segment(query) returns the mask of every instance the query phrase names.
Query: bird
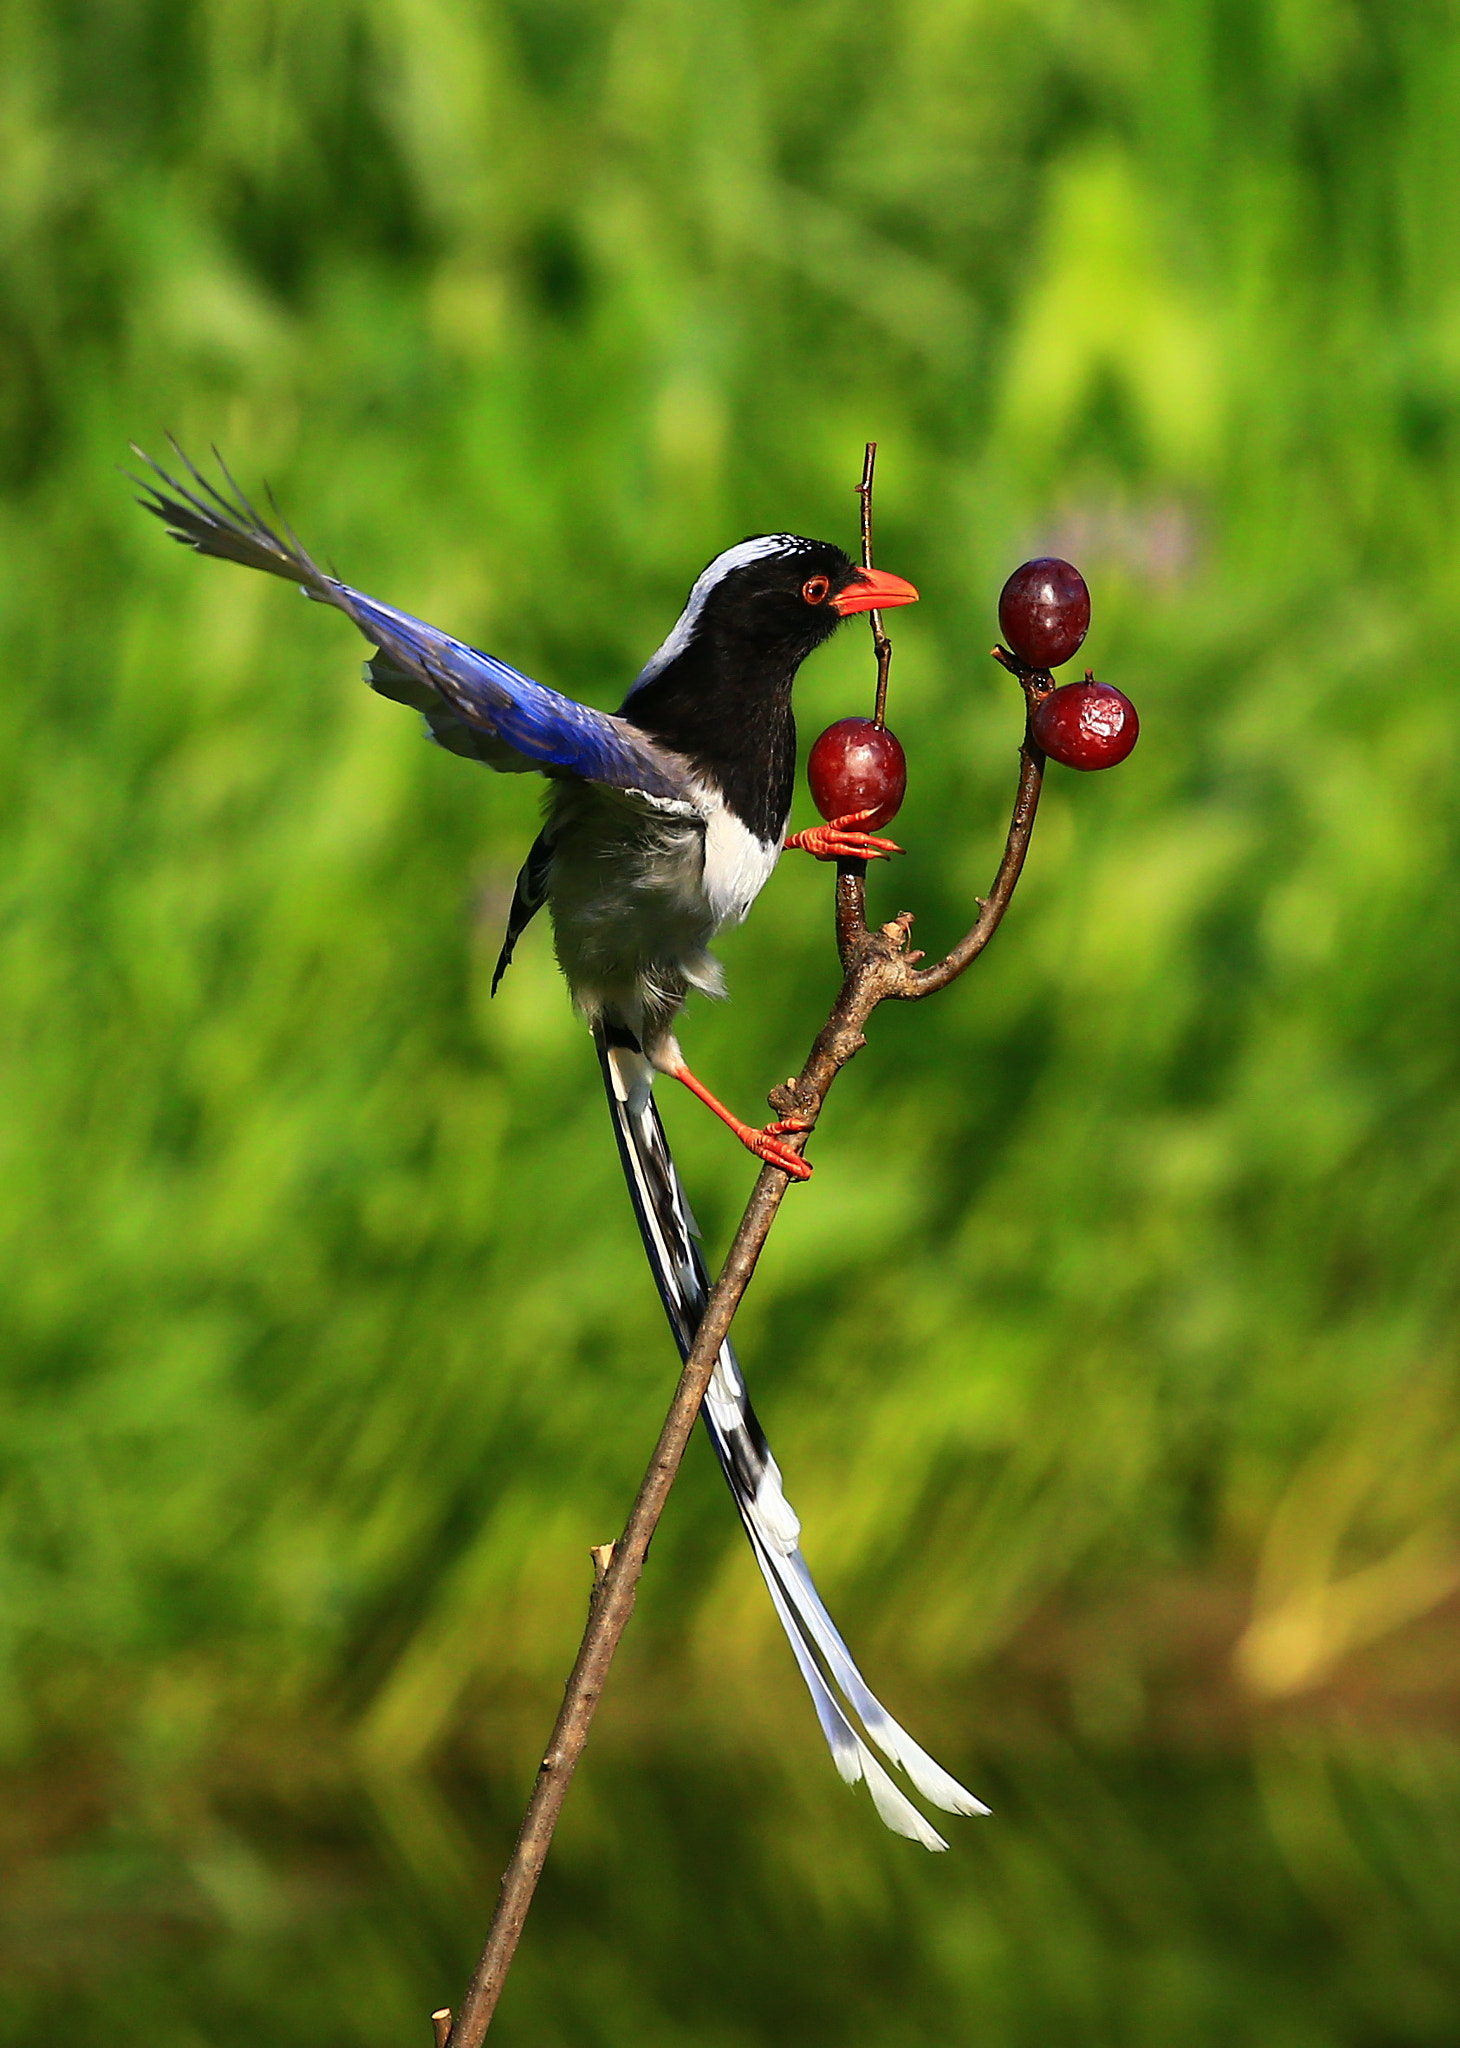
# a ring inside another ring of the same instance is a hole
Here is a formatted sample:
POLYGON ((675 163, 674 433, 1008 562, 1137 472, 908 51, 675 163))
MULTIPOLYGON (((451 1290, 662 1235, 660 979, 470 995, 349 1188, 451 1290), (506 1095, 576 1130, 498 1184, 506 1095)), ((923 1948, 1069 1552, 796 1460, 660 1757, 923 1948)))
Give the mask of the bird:
MULTIPOLYGON (((744 919, 786 848, 821 859, 886 858, 901 849, 865 831, 867 811, 789 834, 797 746, 791 694, 799 666, 849 615, 915 602, 918 591, 901 577, 859 566, 836 544, 786 533, 754 535, 723 551, 696 577, 680 616, 611 715, 541 685, 502 661, 323 572, 303 548, 269 492, 272 527, 246 498, 215 449, 223 487, 210 481, 173 440, 184 479, 173 476, 139 447, 141 503, 186 547, 286 579, 348 616, 374 648, 364 676, 378 693, 421 712, 430 738, 448 751, 505 773, 540 771, 549 781, 545 821, 520 871, 491 988, 494 994, 530 921, 546 904, 567 988, 593 1035, 624 1175, 650 1267, 681 1357, 688 1357, 710 1290, 695 1223, 652 1094, 659 1076, 682 1082, 761 1160, 802 1181, 813 1169, 785 1139, 807 1127, 794 1116, 754 1128, 721 1103, 688 1067, 673 1027, 690 991, 723 995, 723 972, 707 948, 717 931, 744 919)), ((701 1415, 838 1772, 847 1784, 865 1783, 877 1814, 891 1830, 938 1852, 948 1845, 873 1752, 878 1750, 932 1806, 959 1816, 990 1811, 910 1737, 870 1690, 820 1596, 800 1549, 800 1527, 728 1337, 719 1352, 701 1415)))

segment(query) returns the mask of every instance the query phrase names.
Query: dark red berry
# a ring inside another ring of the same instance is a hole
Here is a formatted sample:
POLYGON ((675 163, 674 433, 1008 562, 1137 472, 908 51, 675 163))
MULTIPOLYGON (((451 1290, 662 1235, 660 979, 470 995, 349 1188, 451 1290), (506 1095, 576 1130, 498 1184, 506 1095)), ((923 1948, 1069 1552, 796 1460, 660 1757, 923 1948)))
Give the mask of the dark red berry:
POLYGON ((1032 734, 1038 745, 1052 758, 1075 769, 1089 771, 1116 765, 1130 754, 1139 735, 1139 721, 1134 706, 1119 690, 1100 682, 1088 673, 1083 681, 1060 686, 1038 704, 1032 715, 1032 734))
POLYGON ((1045 557, 1026 562, 1008 578, 999 601, 999 627, 1008 646, 1030 668, 1051 669, 1069 660, 1081 646, 1090 624, 1090 596, 1081 572, 1060 558, 1045 557))
POLYGON ((874 832, 895 817, 906 791, 906 763, 903 748, 891 732, 866 718, 850 717, 833 724, 822 733, 810 751, 807 773, 813 799, 823 818, 830 821, 868 810, 874 814, 860 824, 859 829, 874 832))

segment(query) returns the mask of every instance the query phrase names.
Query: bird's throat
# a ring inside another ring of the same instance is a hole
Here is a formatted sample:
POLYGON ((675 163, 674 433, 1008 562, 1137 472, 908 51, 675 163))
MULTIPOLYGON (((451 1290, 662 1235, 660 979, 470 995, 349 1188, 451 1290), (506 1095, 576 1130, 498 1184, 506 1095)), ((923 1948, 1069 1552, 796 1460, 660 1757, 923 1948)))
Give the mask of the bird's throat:
POLYGON ((791 698, 799 656, 788 651, 757 649, 752 657, 732 642, 718 645, 692 643, 674 662, 634 692, 623 708, 623 715, 660 743, 692 760, 717 786, 745 827, 764 843, 780 840, 794 794, 796 735, 791 698))

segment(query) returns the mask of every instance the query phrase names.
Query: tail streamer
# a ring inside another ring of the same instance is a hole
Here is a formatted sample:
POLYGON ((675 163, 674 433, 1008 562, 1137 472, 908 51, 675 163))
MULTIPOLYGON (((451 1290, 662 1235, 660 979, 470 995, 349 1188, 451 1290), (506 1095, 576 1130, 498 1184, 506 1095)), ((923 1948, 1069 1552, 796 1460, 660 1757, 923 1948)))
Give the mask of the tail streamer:
MULTIPOLYGON (((882 1706, 864 1680, 814 1584, 799 1547, 800 1524, 785 1494, 781 1475, 750 1401, 734 1350, 727 1338, 720 1351, 701 1414, 839 1773, 849 1786, 864 1781, 880 1819, 893 1831, 938 1852, 948 1846, 869 1749, 868 1740, 937 1808, 960 1815, 981 1815, 990 1811, 919 1746, 882 1706)), ((687 1358, 708 1299, 709 1285, 692 1216, 652 1096, 653 1070, 630 1036, 599 1024, 595 1036, 624 1172, 649 1260, 681 1358, 687 1358)))

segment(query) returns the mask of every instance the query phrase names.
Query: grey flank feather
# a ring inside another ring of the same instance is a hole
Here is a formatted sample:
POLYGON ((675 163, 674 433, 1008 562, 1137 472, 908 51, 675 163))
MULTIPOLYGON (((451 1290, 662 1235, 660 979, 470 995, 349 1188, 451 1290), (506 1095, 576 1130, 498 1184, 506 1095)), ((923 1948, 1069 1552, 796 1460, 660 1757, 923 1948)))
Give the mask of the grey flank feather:
MULTIPOLYGON (((799 1548, 800 1524, 783 1491, 782 1478, 749 1399, 733 1349, 727 1339, 716 1365, 702 1416, 839 1773, 847 1783, 865 1782, 879 1816, 889 1828, 935 1851, 947 1847, 870 1751, 853 1719, 924 1797, 945 1811, 972 1816, 989 1810, 909 1737, 871 1692, 823 1603, 799 1548)), ((708 1297, 708 1281, 698 1249, 695 1228, 650 1091, 653 1073, 637 1048, 600 1026, 595 1034, 624 1170, 647 1253, 681 1356, 687 1356, 708 1297)))

